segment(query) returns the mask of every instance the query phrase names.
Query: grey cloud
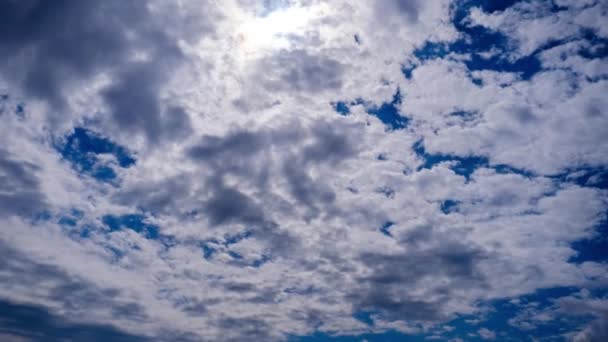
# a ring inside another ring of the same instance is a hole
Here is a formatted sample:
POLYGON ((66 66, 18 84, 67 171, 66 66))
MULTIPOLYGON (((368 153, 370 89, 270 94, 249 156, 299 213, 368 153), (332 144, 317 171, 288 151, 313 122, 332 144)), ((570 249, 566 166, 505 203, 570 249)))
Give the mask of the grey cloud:
POLYGON ((376 9, 377 13, 378 22, 382 24, 382 20, 385 20, 386 16, 397 14, 406 18, 410 22, 414 23, 418 21, 421 4, 419 0, 380 0, 375 2, 376 9))
POLYGON ((127 342, 150 341, 147 337, 139 336, 124 332, 114 327, 108 325, 75 323, 55 314, 40 306, 12 303, 5 300, 0 300, 0 337, 9 341, 29 341, 33 342, 40 341, 96 341, 100 342, 107 341, 127 342))
POLYGON ((125 20, 141 21, 140 13, 145 13, 144 2, 128 4, 122 8, 114 2, 76 1, 47 1, 29 0, 21 1, 9 0, 1 3, 2 23, 0 27, 0 53, 9 61, 2 70, 3 74, 22 82, 25 91, 32 95, 58 104, 63 103, 63 83, 67 80, 91 76, 101 67, 108 67, 121 64, 127 57, 129 43, 124 32, 125 20), (106 24, 104 14, 115 18, 113 25, 106 24), (27 57, 23 58, 27 50, 27 57))
POLYGON ((249 197, 236 189, 227 187, 221 184, 215 183, 211 198, 203 204, 203 210, 213 225, 218 225, 226 223, 237 222, 257 226, 263 224, 265 220, 264 216, 263 209, 249 197))
POLYGON ((0 216, 11 215, 30 216, 43 210, 46 205, 46 197, 40 187, 40 182, 36 173, 40 171, 37 166, 29 162, 21 161, 15 159, 4 150, 0 149, 0 216))
POLYGON ((335 193, 322 183, 316 182, 310 177, 307 172, 296 159, 289 159, 285 162, 284 173, 289 184, 289 190, 293 197, 301 204, 306 206, 311 210, 310 214, 313 218, 319 215, 319 206, 325 206, 332 203, 335 198, 335 193))
MULTIPOLYGON (((0 242, 1 251, 0 266, 0 288, 3 297, 11 293, 11 289, 24 287, 37 290, 43 298, 31 298, 37 300, 42 300, 57 305, 65 318, 74 321, 80 320, 89 312, 107 311, 112 317, 144 322, 149 317, 140 303, 120 300, 121 291, 113 288, 102 288, 85 280, 73 276, 56 266, 35 261, 3 242, 0 242)), ((47 330, 42 332, 52 334, 56 333, 77 334, 92 329, 91 333, 97 333, 96 329, 102 329, 98 333, 103 337, 103 332, 114 333, 118 331, 111 327, 79 325, 75 323, 71 323, 76 330, 71 330, 69 324, 62 327, 69 330, 64 331, 61 326, 46 326, 47 321, 43 323, 46 325, 39 328, 47 330)), ((54 314, 49 309, 38 308, 39 314, 50 319, 54 314)), ((0 332, 3 326, 0 321, 0 332)), ((12 313, 13 317, 20 317, 12 313)), ((10 303, 6 305, 18 305, 10 303)), ((15 310, 20 310, 17 306, 15 310)))
POLYGON ((216 225, 236 218, 243 223, 264 222, 270 219, 253 200, 236 189, 232 189, 223 185, 223 177, 229 174, 240 176, 245 181, 250 183, 261 193, 265 193, 268 177, 284 177, 288 184, 291 195, 300 203, 308 207, 312 216, 317 216, 321 207, 325 208, 335 200, 335 193, 322 181, 311 177, 310 170, 324 165, 335 165, 357 154, 358 144, 351 133, 358 133, 357 127, 351 126, 341 127, 335 123, 318 122, 310 127, 306 128, 297 123, 271 130, 249 131, 234 131, 223 137, 211 136, 203 137, 199 143, 185 151, 186 156, 210 168, 211 175, 207 182, 207 188, 213 193, 204 206, 205 211, 216 225))
POLYGON ((235 131, 223 137, 213 136, 204 136, 201 140, 199 144, 191 148, 187 151, 187 155, 194 159, 204 161, 211 161, 220 157, 229 157, 232 155, 239 157, 244 157, 259 152, 263 146, 270 143, 264 133, 257 133, 245 131, 235 131))
POLYGON ((607 315, 595 320, 584 329, 573 337, 573 342, 602 342, 608 340, 608 315, 607 315))
POLYGON ((552 304, 544 308, 539 302, 530 302, 522 301, 516 315, 508 321, 509 324, 531 335, 536 331, 547 328, 550 324, 561 324, 566 323, 560 335, 554 337, 560 339, 576 342, 594 342, 605 341, 608 336, 608 301, 602 297, 596 297, 584 289, 579 292, 557 298, 552 298, 548 301, 552 304))
POLYGON ((587 326, 573 336, 572 340, 575 342, 598 342, 608 340, 608 301, 591 298, 577 298, 570 296, 559 298, 557 301, 558 310, 567 315, 575 315, 586 316, 590 315, 596 318, 587 325, 587 326))
POLYGON ((242 341, 246 335, 247 340, 264 341, 276 340, 276 336, 274 339, 270 333, 272 330, 268 323, 264 320, 259 318, 248 317, 246 318, 223 318, 217 321, 217 326, 227 333, 224 337, 225 341, 242 341))
POLYGON ((337 164, 345 159, 355 155, 357 149, 354 137, 349 134, 357 132, 348 132, 325 122, 317 122, 312 128, 311 133, 315 138, 314 143, 306 146, 303 151, 302 155, 305 162, 328 162, 332 164, 337 164))
POLYGON ((454 298, 453 292, 464 289, 482 288, 486 285, 478 267, 479 263, 486 257, 481 251, 474 247, 459 242, 445 241, 439 243, 434 239, 436 244, 432 247, 419 247, 410 244, 407 252, 396 254, 363 253, 360 257, 360 261, 369 269, 369 274, 359 278, 360 287, 349 295, 358 310, 379 311, 385 320, 396 320, 405 319, 412 321, 437 322, 448 318, 449 312, 446 308, 447 303, 454 298), (418 294, 414 296, 408 292, 412 289, 419 289, 421 281, 426 284, 426 298, 418 294), (437 282, 440 278, 445 283, 437 282))
MULTIPOLYGON (((111 110, 113 127, 131 132, 143 133, 153 142, 162 137, 161 131, 168 127, 170 131, 179 128, 175 120, 185 120, 185 116, 171 109, 164 110, 159 98, 159 93, 164 81, 184 59, 166 20, 150 10, 150 1, 127 2, 114 0, 106 1, 75 1, 71 0, 51 1, 28 0, 20 1, 10 0, 0 3, 0 54, 6 61, 0 69, 0 75, 18 86, 26 95, 49 102, 53 107, 51 119, 59 122, 66 109, 66 102, 71 87, 80 86, 102 73, 110 74, 113 80, 102 94, 111 110), (149 61, 135 61, 134 56, 138 53, 146 53, 149 61)), ((208 25, 170 25, 171 28, 185 26, 191 30, 187 35, 192 35, 199 30, 212 30, 208 25)), ((169 9, 175 16, 175 23, 188 21, 184 15, 175 9, 169 9)))
MULTIPOLYGON (((97 95, 104 105, 91 124, 123 134, 147 137, 141 145, 158 142, 176 143, 167 151, 175 165, 159 165, 163 156, 138 152, 138 166, 122 174, 119 187, 87 187, 81 195, 72 192, 87 185, 74 177, 62 197, 82 208, 74 227, 62 223, 49 227, 57 240, 69 239, 107 211, 144 212, 161 229, 160 240, 142 239, 125 231, 106 235, 98 229, 87 236, 75 236, 84 250, 66 252, 78 254, 88 248, 118 247, 131 252, 112 264, 90 266, 99 281, 115 281, 112 269, 121 268, 135 280, 126 286, 151 301, 136 301, 127 296, 132 292, 90 283, 88 275, 68 274, 59 244, 44 244, 44 236, 24 227, 25 236, 13 239, 20 249, 46 248, 54 267, 0 243, 0 293, 5 297, 27 296, 50 307, 41 309, 61 327, 74 327, 66 319, 106 317, 136 328, 144 323, 167 326, 151 333, 159 340, 202 340, 246 340, 275 341, 321 329, 348 334, 361 331, 350 310, 367 312, 383 323, 368 327, 379 333, 387 327, 429 327, 449 320, 464 307, 469 314, 480 301, 529 292, 541 286, 574 286, 603 271, 605 264, 566 264, 573 252, 567 242, 592 234, 589 228, 605 205, 604 193, 591 197, 577 192, 562 200, 559 193, 575 186, 556 178, 542 180, 555 185, 538 186, 541 177, 493 178, 490 165, 506 163, 505 174, 524 169, 543 175, 570 167, 604 165, 604 80, 573 79, 560 65, 527 81, 498 72, 480 76, 483 82, 472 84, 467 56, 438 56, 421 64, 406 80, 398 67, 410 57, 403 54, 429 37, 438 46, 453 46, 442 40, 459 39, 450 27, 456 8, 448 6, 449 1, 432 3, 418 0, 379 0, 369 4, 326 2, 308 30, 285 36, 292 50, 261 49, 240 61, 239 41, 229 32, 241 24, 232 21, 217 31, 228 35, 203 42, 211 51, 191 51, 203 58, 190 64, 178 45, 213 29, 206 1, 179 1, 59 0, 55 1, 7 0, 0 4, 0 54, 7 62, 0 67, 0 77, 25 93, 26 102, 35 97, 52 105, 52 119, 64 122, 69 91, 105 75, 108 81, 97 95), (401 110, 411 113, 412 121, 406 130, 386 132, 364 113, 366 105, 391 94, 397 85, 404 97, 401 110), (417 170, 418 161, 411 145, 423 138, 435 160, 447 156, 487 156, 490 167, 478 169, 466 182, 442 162, 431 169, 417 170), (206 75, 186 94, 178 94, 169 78, 193 65, 193 75, 206 75), (251 111, 245 120, 229 110, 230 95, 244 79, 241 107, 258 109, 274 106, 270 111, 251 111), (222 134, 179 140, 195 131, 186 108, 205 111, 224 110, 221 118, 202 112, 195 127, 222 134), (331 111, 332 101, 343 101, 352 111, 342 117, 331 111), (442 214, 440 203, 456 202, 459 209, 442 214), (387 236, 378 232, 386 221, 394 222, 387 236), (328 25, 337 25, 335 33, 314 29, 328 25), (367 43, 357 46, 351 37, 355 34, 367 43), (540 197, 558 201, 540 207, 540 197), (214 58, 225 63, 207 71, 214 58), (360 20, 354 25, 343 19, 353 15, 360 20), (244 127, 228 129, 226 125, 238 122, 244 127), (184 20, 189 9, 197 15, 184 20), (333 121, 318 120, 327 113, 333 121), (189 331, 172 331, 177 325, 189 331), (59 318, 51 307, 66 315, 59 318)), ((46 203, 41 184, 44 170, 0 149, 0 215, 30 216, 45 209, 46 203)), ((606 337, 605 312, 563 302, 564 311, 591 313, 596 320, 577 336, 584 341, 606 337)), ((6 141, 16 146, 48 124, 35 122, 37 107, 28 105, 32 115, 13 122, 31 134, 10 133, 6 141)), ((252 12, 262 16, 285 4, 311 5, 318 1, 266 1, 238 0, 238 4, 257 6, 252 12)), ((0 334, 24 328, 22 323, 6 323, 0 312, 0 334)), ((51 341, 57 335, 41 334, 51 341)))
POLYGON ((189 211, 189 207, 181 202, 187 199, 190 194, 193 181, 188 175, 180 175, 179 177, 167 178, 157 182, 134 183, 121 190, 115 194, 113 199, 119 203, 124 205, 133 204, 145 210, 158 213, 178 212, 183 214, 189 211))
POLYGON ((340 62, 325 56, 313 55, 304 50, 298 50, 286 51, 284 50, 270 57, 262 59, 257 67, 259 74, 257 78, 261 79, 266 88, 271 91, 305 92, 313 94, 328 90, 334 90, 342 87, 342 80, 345 69, 340 62))
POLYGON ((331 189, 322 183, 317 182, 308 175, 307 167, 320 163, 326 163, 334 165, 355 155, 357 150, 357 145, 352 137, 330 125, 326 123, 322 122, 315 125, 311 132, 314 138, 314 142, 304 147, 301 153, 295 157, 287 158, 284 164, 284 173, 289 182, 291 193, 300 203, 304 204, 310 208, 312 212, 312 216, 317 216, 319 211, 317 203, 322 207, 328 207, 335 199, 335 195, 331 189))
POLYGON ((200 303, 195 303, 187 305, 182 308, 183 311, 192 316, 205 316, 208 312, 207 306, 203 303, 198 302, 200 303))

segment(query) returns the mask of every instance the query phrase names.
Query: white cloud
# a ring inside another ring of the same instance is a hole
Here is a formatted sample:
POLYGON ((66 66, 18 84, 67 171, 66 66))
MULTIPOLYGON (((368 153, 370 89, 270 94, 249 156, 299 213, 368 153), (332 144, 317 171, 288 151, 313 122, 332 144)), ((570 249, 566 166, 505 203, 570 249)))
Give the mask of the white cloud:
MULTIPOLYGON (((581 6, 559 2, 569 8, 556 14, 539 2, 527 2, 492 15, 473 8, 467 20, 508 35, 513 59, 530 54, 556 39, 567 40, 538 54, 543 68, 528 81, 515 72, 467 69, 468 55, 454 55, 421 61, 412 52, 428 41, 455 42, 461 35, 452 24, 453 2, 383 0, 369 3, 309 1, 227 2, 183 1, 171 6, 154 0, 146 6, 108 2, 98 13, 116 13, 114 27, 85 7, 68 8, 90 21, 74 19, 75 47, 85 38, 108 38, 97 45, 61 51, 45 42, 63 42, 61 36, 36 31, 33 38, 0 43, 0 53, 17 61, 14 50, 32 51, 32 59, 20 61, 15 69, 0 67, 0 79, 10 97, 0 101, 0 217, 2 253, 0 299, 44 307, 65 321, 111 325, 133 334, 160 340, 243 340, 278 340, 319 331, 340 335, 387 331, 450 333, 453 329, 434 330, 459 314, 481 314, 483 301, 521 296, 548 287, 591 287, 605 285, 606 263, 572 263, 572 242, 593 236, 593 229, 605 217, 607 190, 563 181, 553 176, 608 165, 606 59, 579 56, 579 50, 596 48, 579 36, 581 26, 605 37, 600 1, 581 6), (114 156, 100 158, 117 169, 117 183, 108 185, 76 171, 55 149, 74 126, 85 126, 132 150, 137 161, 131 168, 118 168, 114 156), (102 222, 105 215, 141 214, 147 224, 158 226, 160 239, 149 239, 131 229, 112 231, 102 222), (390 101, 398 88, 402 96, 398 112, 411 120, 406 128, 392 131, 366 109, 390 101), (457 159, 422 168, 426 161, 412 147, 419 141, 430 156, 485 157, 488 161, 466 177, 456 173, 457 159), (350 108, 349 116, 338 116, 329 103, 343 100, 350 108), (372 328, 352 316, 358 312, 370 312, 374 322, 372 328), (81 213, 73 226, 58 222, 74 209, 81 213), (416 63, 410 79, 403 77, 401 66, 416 63), (26 104, 23 116, 11 112, 20 101, 26 104), (448 213, 441 209, 448 199, 455 205, 448 213), (504 172, 494 167, 503 164, 512 167, 504 172), (106 44, 103 57, 95 55, 106 44), (390 221, 387 235, 380 231, 390 221)), ((581 340, 604 332, 602 299, 564 299, 551 312, 575 306, 599 319, 575 335, 581 340)), ((523 330, 542 318, 532 310, 511 322, 523 330)), ((476 334, 485 339, 496 339, 496 333, 480 326, 476 334)), ((0 36, 23 35, 0 26, 0 36)), ((10 7, 15 18, 30 7, 10 7)))

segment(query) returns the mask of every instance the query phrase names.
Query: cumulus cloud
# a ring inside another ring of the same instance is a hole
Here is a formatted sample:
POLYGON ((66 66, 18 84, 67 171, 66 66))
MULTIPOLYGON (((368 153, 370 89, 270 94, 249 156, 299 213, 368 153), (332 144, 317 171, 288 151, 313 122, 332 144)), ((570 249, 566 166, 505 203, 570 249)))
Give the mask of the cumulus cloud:
POLYGON ((521 338, 564 338, 582 342, 606 339, 606 268, 602 247, 607 217, 608 122, 605 6, 604 1, 523 1, 492 5, 484 1, 380 1, 356 4, 346 1, 142 1, 7 1, 0 8, 0 105, 0 338, 19 340, 60 339, 194 341, 279 341, 309 336, 415 336, 446 340, 521 338))

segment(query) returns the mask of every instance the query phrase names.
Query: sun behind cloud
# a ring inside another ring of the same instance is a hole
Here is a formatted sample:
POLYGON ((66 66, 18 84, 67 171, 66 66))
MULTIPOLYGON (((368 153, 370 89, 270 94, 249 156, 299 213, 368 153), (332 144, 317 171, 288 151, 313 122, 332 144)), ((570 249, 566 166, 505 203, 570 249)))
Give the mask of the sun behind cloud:
POLYGON ((324 15, 327 6, 324 4, 315 4, 317 5, 306 6, 296 5, 279 8, 263 16, 247 14, 243 15, 236 30, 236 35, 240 52, 247 56, 255 57, 270 51, 281 49, 289 48, 290 44, 290 36, 303 34, 310 29, 310 23, 324 15))

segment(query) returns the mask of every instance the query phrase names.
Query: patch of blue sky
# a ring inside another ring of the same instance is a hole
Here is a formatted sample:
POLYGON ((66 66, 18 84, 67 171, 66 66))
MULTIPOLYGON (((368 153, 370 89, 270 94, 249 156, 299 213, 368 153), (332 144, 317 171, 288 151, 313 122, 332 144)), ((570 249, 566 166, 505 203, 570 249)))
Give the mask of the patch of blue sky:
POLYGON ((409 64, 407 65, 402 65, 401 67, 401 71, 403 75, 404 75, 406 79, 411 79, 413 74, 413 72, 416 68, 416 65, 414 64, 409 64))
POLYGON ((526 329, 521 329, 515 324, 517 315, 530 310, 541 311, 550 309, 558 298, 571 295, 580 292, 580 288, 568 287, 541 289, 534 293, 516 298, 495 300, 485 304, 488 310, 482 315, 463 315, 447 323, 453 330, 441 334, 442 339, 462 338, 468 341, 482 341, 480 337, 475 335, 480 329, 484 328, 496 333, 498 341, 526 341, 547 340, 565 340, 563 335, 579 329, 590 321, 593 317, 572 315, 568 316, 560 315, 552 319, 547 319, 543 321, 521 321, 526 325, 526 329))
POLYGON ((78 237, 82 239, 87 239, 91 237, 91 233, 95 230, 94 227, 90 226, 82 226, 78 233, 78 237))
MULTIPOLYGON (((366 341, 370 342, 399 341, 425 341, 434 340, 447 341, 459 338, 466 341, 486 341, 479 333, 480 329, 486 329, 496 334, 496 340, 503 341, 509 341, 564 340, 566 334, 579 330, 594 318, 588 315, 569 315, 543 316, 543 320, 525 320, 534 315, 525 315, 530 310, 537 312, 549 311, 555 308, 556 300, 562 297, 574 295, 582 289, 573 287, 559 287, 538 290, 534 293, 514 298, 505 298, 479 304, 483 311, 473 315, 460 315, 456 318, 427 332, 415 335, 408 335, 394 331, 390 331, 376 334, 368 333, 356 335, 338 336, 319 332, 306 336, 300 337, 292 336, 288 341, 295 342, 357 342, 366 341), (526 329, 517 328, 517 323, 526 324, 526 329)), ((374 312, 355 312, 353 317, 371 328, 374 324, 374 312)), ((590 292, 590 296, 597 297, 606 296, 606 291, 596 290, 590 292)))
POLYGON ((145 216, 140 214, 128 214, 120 216, 107 215, 102 218, 102 222, 112 231, 119 231, 125 229, 130 229, 140 234, 148 239, 159 239, 159 230, 158 226, 151 224, 145 222, 145 216))
POLYGON ((253 236, 253 232, 247 230, 236 234, 224 236, 225 242, 224 241, 224 246, 228 247, 229 246, 237 243, 245 239, 247 239, 253 236))
POLYGON ((362 99, 357 99, 349 104, 344 101, 338 101, 329 103, 338 114, 345 116, 350 115, 350 109, 349 105, 353 106, 356 105, 364 105, 367 113, 376 117, 387 127, 392 130, 396 130, 406 128, 409 122, 409 118, 406 117, 399 114, 399 106, 402 100, 401 92, 398 88, 390 102, 385 102, 378 106, 370 103, 362 99))
POLYGON ((569 262, 578 264, 589 261, 600 262, 608 262, 608 209, 604 214, 603 218, 599 225, 595 228, 592 236, 586 239, 578 240, 571 244, 571 247, 576 251, 576 255, 569 259, 569 262))
POLYGON ((447 215, 458 210, 458 206, 461 202, 450 199, 446 199, 440 203, 440 208, 443 213, 447 215))
POLYGON ((203 257, 207 260, 211 260, 217 251, 215 247, 214 249, 210 244, 206 243, 202 243, 200 246, 201 249, 203 253, 203 257))
POLYGON ((374 312, 368 311, 358 311, 353 314, 353 318, 357 319, 359 321, 364 323, 369 326, 373 326, 374 324, 374 320, 373 318, 374 312))
POLYGON ((34 224, 43 223, 48 222, 53 219, 53 217, 52 213, 47 210, 42 210, 44 211, 37 212, 33 217, 31 223, 34 224))
POLYGON ((582 167, 575 169, 566 171, 556 175, 551 176, 551 178, 560 183, 567 182, 573 183, 579 186, 585 187, 589 187, 606 190, 608 189, 608 169, 604 167, 582 167))
MULTIPOLYGON (((505 341, 534 341, 538 339, 549 340, 563 340, 563 335, 579 329, 593 318, 589 316, 559 316, 554 319, 533 322, 526 330, 519 329, 513 323, 514 318, 528 308, 539 310, 551 309, 556 299, 574 294, 581 289, 570 287, 540 289, 532 294, 512 299, 508 298, 480 304, 488 309, 476 315, 462 315, 428 332, 415 335, 408 335, 394 331, 389 331, 381 333, 367 333, 355 335, 335 335, 319 332, 306 336, 291 336, 288 341, 295 342, 359 342, 363 341, 374 342, 403 341, 407 342, 436 340, 447 341, 458 338, 468 341, 486 341, 479 334, 479 329, 486 329, 496 334, 496 340, 505 341)), ((362 311, 353 313, 353 317, 371 328, 374 326, 373 312, 362 311)), ((597 296, 602 293, 592 293, 597 296)))
POLYGON ((475 119, 479 114, 478 112, 474 111, 457 110, 455 111, 450 113, 450 116, 457 117, 458 117, 466 121, 469 121, 475 119))
MULTIPOLYGON (((514 60, 508 58, 509 44, 508 38, 499 32, 492 31, 481 26, 472 26, 465 21, 471 8, 478 7, 487 12, 502 11, 518 1, 495 1, 473 0, 458 2, 454 9, 453 23, 457 30, 463 34, 462 38, 450 43, 445 43, 429 41, 413 52, 415 56, 422 61, 445 57, 452 53, 469 56, 463 61, 470 71, 492 70, 494 71, 518 73, 525 81, 541 70, 541 64, 538 58, 533 54, 514 60)), ((402 71, 405 77, 410 79, 415 66, 402 67, 402 71)), ((480 84, 481 80, 474 79, 475 83, 480 84)))
POLYGON ((506 174, 516 174, 529 178, 538 176, 534 172, 504 164, 498 164, 496 165, 492 165, 491 168, 495 170, 497 173, 506 174))
MULTIPOLYGON (((531 78, 535 74, 541 70, 541 63, 535 55, 525 56, 514 61, 508 58, 504 53, 507 49, 507 39, 501 33, 493 32, 485 28, 479 26, 473 27, 461 26, 461 31, 465 32, 470 38, 468 39, 464 38, 452 43, 446 43, 428 42, 413 53, 421 61, 447 57, 450 53, 463 54, 467 54, 469 58, 462 60, 470 71, 477 71, 488 70, 504 72, 512 72, 520 74, 522 79, 526 80, 531 78), (493 49, 499 53, 492 54, 493 49), (484 54, 481 53, 490 53, 490 55, 484 54)), ((410 78, 413 68, 402 70, 406 78, 410 78)))
POLYGON ((26 107, 24 103, 20 102, 15 103, 14 101, 11 101, 11 96, 7 93, 0 93, 0 115, 3 115, 4 113, 11 112, 15 115, 21 119, 25 119, 25 109, 26 107))
POLYGON ((505 10, 523 0, 499 0, 501 1, 493 0, 466 0, 459 2, 464 6, 469 8, 472 7, 477 7, 481 8, 484 12, 492 13, 505 10))
POLYGON ((384 103, 379 106, 372 106, 367 108, 367 113, 375 116, 388 127, 393 130, 403 129, 408 126, 409 120, 407 117, 400 115, 398 107, 402 101, 402 96, 399 88, 395 93, 391 102, 384 103))
POLYGON ((135 164, 136 160, 129 152, 126 148, 115 143, 109 139, 99 135, 92 131, 81 127, 76 127, 71 135, 66 136, 64 143, 56 147, 63 158, 70 162, 75 169, 85 174, 89 175, 102 182, 111 182, 117 177, 116 173, 112 166, 102 162, 100 155, 108 154, 114 157, 119 167, 123 168, 127 168, 135 164))
POLYGON ((350 109, 346 103, 347 102, 342 101, 338 101, 336 102, 332 102, 331 104, 335 111, 341 115, 345 116, 350 114, 350 109))
POLYGON ((420 140, 414 144, 413 149, 419 157, 423 158, 424 162, 418 169, 431 169, 436 165, 443 162, 453 161, 458 162, 450 168, 457 174, 463 176, 468 180, 470 176, 477 168, 484 167, 488 167, 489 163, 487 157, 477 156, 461 156, 438 154, 430 154, 426 152, 422 140, 420 140))
POLYGON ((242 260, 243 258, 244 257, 240 254, 236 252, 232 251, 229 251, 227 252, 230 257, 236 260, 242 260))
POLYGON ((258 268, 262 266, 271 260, 271 256, 263 254, 259 258, 251 260, 246 258, 240 253, 234 251, 228 250, 226 253, 231 257, 235 265, 237 265, 240 267, 249 267, 258 268))
POLYGON ((594 31, 589 30, 584 31, 584 39, 590 43, 590 48, 583 48, 578 51, 579 55, 585 58, 591 59, 596 58, 604 58, 608 57, 608 39, 597 36, 594 31))
POLYGON ((69 212, 64 215, 61 215, 58 220, 58 224, 62 225, 63 226, 68 226, 72 227, 76 226, 79 220, 83 218, 84 213, 81 211, 77 209, 71 209, 69 212))
POLYGON ((262 255, 261 257, 252 261, 250 265, 251 267, 258 268, 265 264, 271 260, 271 257, 268 255, 262 255))
MULTIPOLYGON (((580 264, 587 261, 604 262, 608 262, 608 210, 604 212, 599 224, 593 228, 593 236, 573 242, 570 246, 576 251, 576 255, 571 258, 569 262, 580 264)), ((575 184, 582 187, 594 188, 602 191, 608 190, 608 169, 601 167, 584 167, 566 171, 556 175, 550 176, 555 182, 560 184, 569 183, 575 184)))
POLYGON ((335 111, 341 115, 346 116, 350 114, 350 106, 357 105, 363 105, 369 115, 375 116, 388 128, 392 130, 398 130, 407 127, 409 122, 409 118, 400 114, 398 108, 402 101, 402 96, 400 91, 398 88, 391 101, 383 103, 379 106, 371 103, 360 98, 357 99, 348 103, 344 101, 338 101, 330 103, 335 111))
POLYGON ((14 113, 16 115, 20 118, 23 119, 25 118, 25 105, 21 103, 20 103, 15 106, 14 113))
POLYGON ((505 164, 490 164, 489 159, 484 156, 464 156, 441 154, 433 154, 426 152, 422 139, 420 140, 413 145, 414 152, 425 161, 423 163, 418 169, 431 169, 436 165, 443 162, 457 162, 450 167, 456 174, 463 176, 468 180, 469 180, 472 173, 479 168, 488 168, 492 169, 498 173, 505 174, 517 174, 528 178, 537 176, 536 174, 530 171, 505 164))
POLYGON ((386 221, 379 229, 382 234, 392 237, 390 230, 391 227, 394 226, 394 222, 390 221, 386 221))

